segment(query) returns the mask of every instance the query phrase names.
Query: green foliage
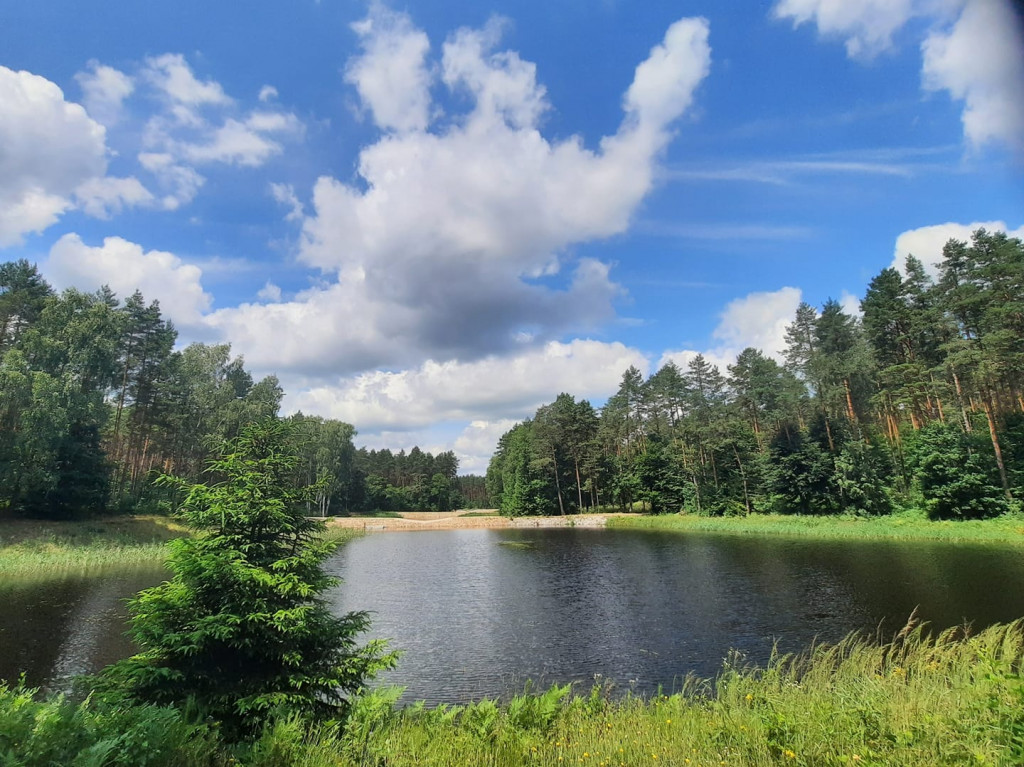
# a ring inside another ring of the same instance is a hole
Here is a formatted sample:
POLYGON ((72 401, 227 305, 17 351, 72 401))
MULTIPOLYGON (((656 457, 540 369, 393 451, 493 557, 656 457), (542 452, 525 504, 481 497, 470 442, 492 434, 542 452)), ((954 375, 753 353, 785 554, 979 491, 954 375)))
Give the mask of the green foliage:
POLYGON ((414 447, 407 453, 403 450, 396 454, 387 449, 369 451, 362 449, 355 451, 353 483, 345 511, 360 513, 376 511, 451 511, 462 506, 464 500, 459 488, 458 459, 451 450, 434 455, 414 447))
MULTIPOLYGON (((785 331, 784 367, 756 348, 742 350, 726 376, 699 353, 682 369, 670 361, 646 378, 635 366, 624 371, 618 389, 598 412, 587 401, 562 393, 501 439, 484 480, 460 480, 455 454, 355 450, 350 424, 299 414, 291 418, 303 433, 293 485, 317 484, 307 508, 310 514, 451 509, 498 505, 504 514, 566 514, 605 507, 727 515, 774 509, 807 515, 838 511, 877 516, 923 492, 935 515, 953 518, 984 516, 1019 507, 1024 454, 1024 241, 978 229, 967 242, 948 241, 934 282, 919 260, 909 255, 902 271, 888 267, 871 280, 862 302, 862 321, 831 299, 818 308, 802 303, 785 331), (950 462, 913 455, 917 431, 935 422, 955 426, 969 444, 970 476, 957 478, 950 462), (988 494, 981 485, 995 485, 1002 493, 988 494)), ((176 330, 139 292, 119 303, 111 291, 54 293, 30 263, 0 264, 0 514, 72 519, 108 510, 170 512, 180 503, 179 488, 154 486, 152 479, 165 469, 197 482, 217 445, 238 435, 246 424, 276 414, 283 394, 276 377, 255 381, 228 345, 193 344, 176 352, 176 330)))
POLYGON ((732 517, 712 517, 689 514, 652 516, 613 517, 608 520, 607 527, 686 532, 704 532, 748 536, 795 537, 825 540, 888 540, 917 541, 930 540, 957 543, 991 544, 997 546, 1024 546, 1024 518, 1009 513, 996 519, 950 521, 929 519, 920 508, 884 516, 865 517, 848 514, 835 515, 755 514, 732 517))
POLYGON ((338 582, 324 573, 321 566, 334 545, 322 537, 323 524, 305 517, 306 491, 295 490, 289 479, 295 468, 295 456, 288 443, 286 425, 271 419, 245 428, 239 437, 225 445, 222 456, 210 464, 209 473, 217 482, 189 486, 180 514, 194 535, 171 543, 172 580, 141 593, 131 604, 133 637, 142 651, 104 671, 105 688, 143 702, 180 705, 190 700, 236 735, 252 734, 274 712, 287 711, 313 718, 344 717, 351 699, 377 671, 392 666, 396 658, 377 640, 359 648, 355 638, 369 626, 369 617, 361 611, 335 618, 321 595, 338 582))
POLYGON ((544 734, 550 732, 571 691, 571 685, 558 686, 554 685, 546 691, 538 694, 532 694, 529 684, 522 695, 516 696, 506 705, 505 714, 509 725, 520 730, 532 730, 544 734))
POLYGON ((959 429, 934 422, 917 433, 908 451, 916 482, 923 496, 929 516, 938 519, 978 519, 996 516, 1006 510, 1006 503, 993 479, 994 470, 986 466, 978 447, 959 429))
POLYGON ((527 421, 518 425, 502 436, 488 470, 488 490, 498 502, 501 513, 507 516, 537 515, 556 513, 558 508, 551 475, 536 454, 537 443, 533 435, 533 421, 527 421))
POLYGON ((387 687, 356 700, 344 730, 332 722, 313 726, 296 715, 273 718, 248 745, 225 744, 216 728, 190 724, 177 710, 157 707, 114 708, 90 700, 76 706, 60 698, 36 701, 31 690, 0 687, 0 763, 26 767, 40 765, 246 765, 264 767, 471 765, 562 767, 567 764, 751 765, 899 765, 903 767, 958 767, 965 764, 1018 765, 1024 753, 1024 687, 1020 671, 1024 658, 1024 629, 1020 622, 990 627, 974 636, 954 629, 932 637, 920 627, 908 627, 889 643, 852 636, 835 645, 817 645, 798 655, 775 656, 764 669, 727 662, 716 680, 688 679, 680 693, 643 699, 630 696, 609 697, 607 689, 596 685, 586 696, 569 699, 566 686, 516 697, 504 705, 488 700, 461 706, 394 708, 401 690, 387 687))
POLYGON ((193 767, 220 764, 218 740, 212 728, 187 722, 181 712, 172 708, 145 705, 128 707, 111 706, 89 699, 77 704, 61 696, 40 700, 38 691, 20 686, 13 687, 0 683, 0 763, 8 767, 40 767, 45 764, 71 767, 193 767))
MULTIPOLYGON (((521 719, 521 712, 531 707, 518 698, 501 707, 492 701, 430 710, 418 705, 399 712, 376 711, 372 726, 344 735, 340 744, 333 732, 317 743, 295 732, 291 764, 326 764, 325 753, 341 753, 337 763, 356 765, 512 765, 623 764, 719 765, 723 763, 767 767, 780 764, 819 765, 885 764, 906 767, 952 767, 967 764, 1015 764, 1019 761, 1022 634, 1020 624, 993 627, 976 636, 964 637, 954 630, 932 638, 919 629, 909 629, 889 644, 851 637, 836 645, 820 645, 797 656, 777 656, 762 670, 726 664, 716 681, 688 679, 683 693, 646 700, 627 696, 611 701, 597 687, 592 695, 560 703, 548 726, 537 726, 534 718, 521 719)), ((559 688, 537 697, 556 697, 559 688)))
POLYGON ((674 513, 681 510, 686 496, 686 481, 678 464, 678 460, 660 437, 652 434, 646 451, 636 461, 635 473, 639 484, 639 498, 646 501, 651 513, 674 513))
POLYGON ((770 463, 765 469, 768 489, 775 502, 775 510, 782 513, 823 514, 833 513, 838 510, 838 487, 832 460, 828 452, 815 441, 802 433, 794 423, 775 434, 769 448, 770 463))
POLYGON ((844 444, 835 459, 836 482, 841 496, 841 501, 846 512, 871 516, 884 515, 893 512, 893 505, 886 488, 891 485, 891 462, 879 446, 858 441, 852 441, 844 444))

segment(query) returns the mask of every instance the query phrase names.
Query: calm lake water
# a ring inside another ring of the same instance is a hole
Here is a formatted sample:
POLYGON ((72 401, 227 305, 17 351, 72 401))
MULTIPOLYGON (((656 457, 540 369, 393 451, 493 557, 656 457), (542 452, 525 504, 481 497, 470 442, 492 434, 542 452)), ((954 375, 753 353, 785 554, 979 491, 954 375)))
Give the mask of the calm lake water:
MULTIPOLYGON (((339 611, 365 609, 374 612, 372 636, 387 637, 405 653, 398 668, 382 681, 407 686, 405 701, 453 702, 519 692, 528 679, 541 686, 572 681, 588 685, 598 678, 641 693, 677 689, 687 672, 713 677, 731 648, 743 652, 750 662, 765 663, 775 642, 783 651, 800 650, 816 638, 833 642, 854 629, 893 635, 916 607, 919 617, 941 628, 970 621, 977 627, 1024 616, 1024 553, 1018 549, 929 543, 833 542, 633 531, 569 529, 471 530, 376 533, 351 542, 328 563, 329 571, 346 579, 345 585, 330 597, 339 611)), ((131 650, 123 635, 124 597, 160 579, 153 571, 0 587, 0 677, 11 679, 24 670, 30 683, 62 688, 74 674, 95 670, 131 650)))

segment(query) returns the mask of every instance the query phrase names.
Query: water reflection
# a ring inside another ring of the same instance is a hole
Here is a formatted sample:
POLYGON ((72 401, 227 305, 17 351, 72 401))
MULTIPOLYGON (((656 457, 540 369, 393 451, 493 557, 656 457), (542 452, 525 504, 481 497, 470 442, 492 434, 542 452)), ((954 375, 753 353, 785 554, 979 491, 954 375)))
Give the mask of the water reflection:
POLYGON ((516 692, 528 678, 543 684, 571 681, 590 683, 596 675, 641 692, 677 689, 687 674, 714 675, 731 648, 742 651, 751 662, 764 663, 776 644, 783 653, 801 649, 814 640, 835 641, 854 629, 891 636, 913 611, 939 628, 970 620, 980 625, 1024 616, 1024 558, 1015 550, 925 543, 831 542, 646 532, 533 529, 393 533, 368 537, 350 544, 330 565, 347 583, 335 596, 338 610, 374 609, 374 632, 407 651, 398 670, 385 680, 408 687, 406 700, 453 701, 516 692))
MULTIPOLYGON (((349 543, 327 565, 347 583, 328 597, 338 611, 373 610, 373 636, 386 637, 407 653, 385 681, 407 686, 405 700, 454 701, 513 693, 530 680, 540 685, 573 681, 589 685, 597 676, 641 693, 678 689, 687 674, 714 675, 731 649, 741 650, 754 664, 766 662, 776 642, 783 653, 802 649, 815 639, 834 642, 853 629, 893 635, 917 606, 919 617, 941 628, 972 620, 977 627, 1024 616, 1024 553, 1017 549, 928 543, 836 542, 648 532, 560 529, 468 530, 373 534, 349 543)), ((28 683, 63 690, 75 674, 93 671, 132 652, 124 633, 126 598, 166 577, 162 569, 0 586, 0 678, 13 679, 25 671, 28 683)))
POLYGON ((89 575, 66 575, 50 580, 20 582, 15 578, 0 588, 0 679, 15 680, 23 673, 28 684, 56 691, 68 691, 74 676, 93 672, 131 653, 133 645, 125 635, 127 612, 126 600, 142 589, 157 584, 166 577, 166 572, 158 567, 132 570, 115 570, 89 575))

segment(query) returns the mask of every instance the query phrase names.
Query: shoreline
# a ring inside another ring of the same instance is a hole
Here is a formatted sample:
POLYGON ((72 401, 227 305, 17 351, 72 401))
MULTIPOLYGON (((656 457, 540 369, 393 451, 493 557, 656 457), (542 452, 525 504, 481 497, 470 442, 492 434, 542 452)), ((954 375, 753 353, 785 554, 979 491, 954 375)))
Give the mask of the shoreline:
POLYGON ((622 515, 629 518, 610 520, 608 527, 617 529, 747 536, 762 536, 814 540, 933 542, 1024 547, 1024 517, 1012 515, 983 520, 931 520, 921 515, 905 513, 871 518, 835 516, 810 516, 767 514, 753 514, 741 517, 707 517, 673 514, 656 516, 622 515))
MULTIPOLYGON (((744 517, 706 517, 672 514, 658 516, 616 512, 544 517, 476 516, 480 511, 466 510, 451 512, 407 512, 395 517, 338 517, 325 519, 328 534, 344 539, 368 533, 468 529, 529 529, 564 528, 609 529, 821 540, 932 542, 966 545, 1024 547, 1024 516, 1012 515, 986 520, 932 521, 919 514, 907 513, 879 518, 860 518, 833 516, 752 515, 744 517)), ((186 530, 169 517, 142 516, 138 517, 111 517, 73 522, 26 520, 0 520, 0 575, 8 578, 50 577, 63 572, 99 571, 108 568, 159 563, 167 557, 166 541, 185 534, 186 530)))
POLYGON ((327 520, 328 529, 345 529, 364 533, 425 530, 478 529, 570 528, 637 530, 665 532, 781 537, 824 540, 871 540, 939 542, 1024 547, 1024 516, 1008 516, 984 520, 930 520, 922 515, 908 513, 872 518, 836 516, 810 516, 767 514, 754 514, 742 517, 708 517, 680 514, 653 515, 617 512, 541 517, 469 516, 473 511, 451 512, 404 512, 398 517, 338 517, 327 520))
POLYGON ((563 516, 535 517, 468 516, 474 512, 404 512, 398 517, 337 517, 326 520, 328 528, 341 528, 367 532, 409 531, 414 530, 489 529, 545 528, 603 528, 608 526, 609 519, 617 517, 640 517, 636 514, 614 513, 580 514, 563 516))

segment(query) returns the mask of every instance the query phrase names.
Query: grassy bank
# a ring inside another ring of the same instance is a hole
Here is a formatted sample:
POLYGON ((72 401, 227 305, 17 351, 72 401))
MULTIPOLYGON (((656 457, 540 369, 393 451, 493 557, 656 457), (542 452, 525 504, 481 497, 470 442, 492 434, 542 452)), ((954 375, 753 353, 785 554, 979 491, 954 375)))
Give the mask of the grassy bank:
MULTIPOLYGON (((161 563, 167 556, 167 541, 186 534, 186 529, 170 518, 155 516, 109 518, 74 522, 56 522, 32 520, 5 520, 0 523, 0 577, 52 577, 65 572, 86 573, 116 567, 132 567, 161 563)), ((358 534, 354 531, 333 527, 328 529, 328 537, 343 543, 358 534)))
POLYGON ((184 529, 167 517, 146 516, 102 519, 76 522, 57 522, 30 520, 9 520, 0 522, 0 576, 16 576, 23 577, 55 575, 65 571, 86 572, 116 566, 134 566, 161 562, 166 556, 166 541, 184 534, 184 529))
POLYGON ((608 527, 751 535, 799 536, 826 539, 863 539, 930 540, 1003 544, 1024 546, 1024 516, 1010 515, 990 520, 932 521, 921 515, 906 514, 872 518, 833 516, 751 515, 743 517, 707 517, 673 514, 660 516, 616 517, 608 519, 608 527))
POLYGON ((230 748, 218 742, 214 730, 186 726, 168 709, 105 711, 94 702, 78 705, 31 701, 22 690, 0 690, 0 750, 12 765, 37 764, 30 755, 69 765, 80 750, 105 744, 109 754, 103 764, 137 764, 142 753, 147 764, 289 766, 320 767, 329 765, 448 766, 624 767, 638 765, 750 766, 805 765, 897 765, 904 767, 950 765, 1015 765, 1024 761, 1024 681, 1019 674, 1024 657, 1024 631, 1019 623, 992 627, 968 639, 949 631, 934 640, 913 629, 887 647, 851 638, 833 647, 816 647, 797 657, 778 658, 762 670, 726 665, 716 683, 691 681, 687 693, 651 699, 611 699, 596 688, 591 695, 569 699, 564 688, 520 697, 501 707, 487 701, 463 707, 393 709, 394 694, 379 692, 362 699, 344 732, 328 727, 311 730, 296 721, 284 721, 267 730, 255 745, 230 748))

